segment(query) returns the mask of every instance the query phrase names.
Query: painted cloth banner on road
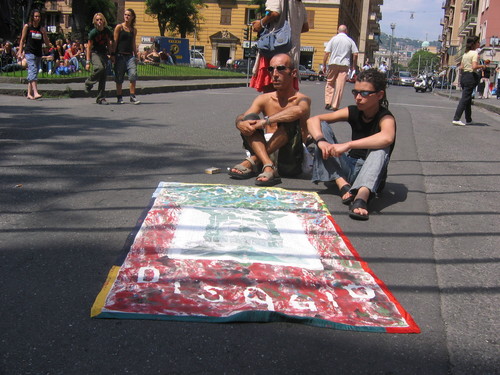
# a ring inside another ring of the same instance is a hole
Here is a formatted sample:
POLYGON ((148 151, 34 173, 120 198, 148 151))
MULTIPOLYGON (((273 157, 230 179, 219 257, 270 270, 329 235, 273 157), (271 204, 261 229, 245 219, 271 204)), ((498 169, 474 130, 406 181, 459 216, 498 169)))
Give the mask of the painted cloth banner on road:
POLYGON ((316 193, 244 186, 161 183, 153 195, 151 207, 139 222, 136 233, 132 233, 117 264, 113 267, 103 288, 92 307, 91 316, 99 318, 127 318, 214 322, 248 321, 253 322, 288 321, 338 329, 398 333, 419 333, 419 328, 388 290, 361 259, 336 224, 322 201, 316 193))

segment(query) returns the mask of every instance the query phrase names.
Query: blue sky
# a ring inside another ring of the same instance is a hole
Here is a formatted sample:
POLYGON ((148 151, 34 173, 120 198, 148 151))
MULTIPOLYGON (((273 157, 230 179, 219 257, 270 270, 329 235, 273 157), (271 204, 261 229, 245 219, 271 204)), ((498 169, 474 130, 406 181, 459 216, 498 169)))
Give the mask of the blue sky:
POLYGON ((394 32, 394 37, 406 37, 419 40, 426 40, 426 34, 428 41, 436 41, 443 30, 439 20, 444 17, 444 11, 441 7, 443 0, 384 0, 384 4, 381 6, 382 18, 380 22, 381 31, 387 34, 391 35, 392 31, 390 27, 391 22, 396 24, 394 32), (410 17, 413 11, 413 20, 410 17))

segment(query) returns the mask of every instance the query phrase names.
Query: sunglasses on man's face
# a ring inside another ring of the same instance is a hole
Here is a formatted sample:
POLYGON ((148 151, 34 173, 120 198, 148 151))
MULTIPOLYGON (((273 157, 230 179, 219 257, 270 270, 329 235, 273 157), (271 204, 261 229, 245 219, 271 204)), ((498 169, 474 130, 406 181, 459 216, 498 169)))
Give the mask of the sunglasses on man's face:
POLYGON ((269 66, 267 69, 269 73, 273 73, 275 69, 279 72, 285 71, 288 67, 284 65, 281 65, 277 66, 269 66))
POLYGON ((357 97, 358 94, 362 96, 364 98, 368 97, 369 95, 377 93, 379 91, 360 90, 362 91, 353 89, 352 91, 352 95, 353 93, 354 97, 357 97))

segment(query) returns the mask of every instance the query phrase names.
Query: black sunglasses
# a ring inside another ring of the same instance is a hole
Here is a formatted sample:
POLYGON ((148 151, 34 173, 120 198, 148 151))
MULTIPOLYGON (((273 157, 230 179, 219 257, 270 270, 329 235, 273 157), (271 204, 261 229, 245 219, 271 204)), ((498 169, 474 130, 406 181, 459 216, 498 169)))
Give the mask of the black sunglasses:
POLYGON ((266 67, 269 73, 273 73, 275 69, 281 72, 285 70, 289 68, 288 67, 284 65, 280 65, 275 67, 273 66, 266 67))
POLYGON ((358 94, 365 98, 372 94, 376 93, 379 91, 375 91, 361 90, 363 91, 353 89, 352 91, 352 95, 353 93, 354 97, 357 97, 358 94))

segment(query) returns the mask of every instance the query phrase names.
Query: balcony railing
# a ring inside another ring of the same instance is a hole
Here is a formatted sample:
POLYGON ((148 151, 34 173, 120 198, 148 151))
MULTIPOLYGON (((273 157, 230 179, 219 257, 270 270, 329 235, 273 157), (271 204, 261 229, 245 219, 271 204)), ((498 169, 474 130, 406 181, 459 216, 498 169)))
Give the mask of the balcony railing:
POLYGON ((461 10, 465 12, 468 11, 470 11, 473 5, 473 0, 464 0, 462 4, 462 8, 461 10))
POLYGON ((469 32, 477 26, 477 16, 473 15, 470 15, 460 27, 458 32, 460 36, 465 36, 469 34, 469 32))

